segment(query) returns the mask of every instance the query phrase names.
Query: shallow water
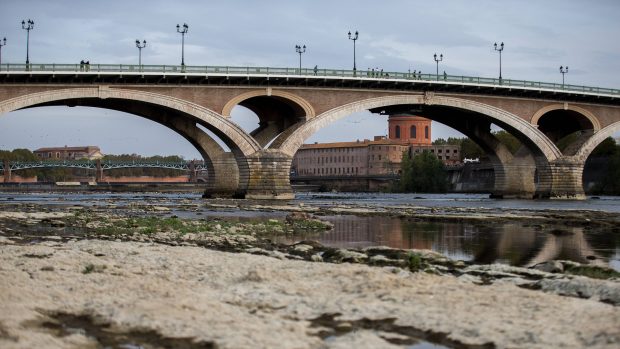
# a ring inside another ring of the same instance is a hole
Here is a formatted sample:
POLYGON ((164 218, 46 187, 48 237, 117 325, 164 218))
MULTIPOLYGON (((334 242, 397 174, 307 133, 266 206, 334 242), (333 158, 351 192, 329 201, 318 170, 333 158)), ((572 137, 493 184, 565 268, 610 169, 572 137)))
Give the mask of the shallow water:
MULTIPOLYGON (((620 235, 610 229, 600 228, 531 224, 527 222, 495 223, 491 224, 459 222, 419 222, 411 219, 381 216, 362 217, 347 215, 335 215, 320 217, 333 223, 335 228, 327 233, 273 238, 278 242, 291 243, 303 240, 316 240, 327 246, 349 248, 360 248, 380 245, 406 249, 431 249, 453 258, 481 263, 503 263, 512 265, 527 266, 553 259, 567 259, 582 263, 592 263, 608 265, 620 271, 620 235)), ((389 206, 452 207, 546 211, 544 210, 593 210, 612 213, 620 211, 620 197, 603 197, 581 201, 555 200, 507 200, 489 199, 487 195, 469 194, 393 194, 371 193, 301 193, 290 203, 316 206, 355 205, 379 208, 389 206)), ((10 193, 0 193, 0 203, 33 203, 51 205, 112 206, 124 207, 138 202, 171 207, 171 213, 183 218, 217 217, 236 220, 284 218, 287 212, 257 211, 247 211, 236 209, 205 209, 200 194, 186 193, 10 193), (190 210, 184 209, 188 204, 195 207, 190 210)))

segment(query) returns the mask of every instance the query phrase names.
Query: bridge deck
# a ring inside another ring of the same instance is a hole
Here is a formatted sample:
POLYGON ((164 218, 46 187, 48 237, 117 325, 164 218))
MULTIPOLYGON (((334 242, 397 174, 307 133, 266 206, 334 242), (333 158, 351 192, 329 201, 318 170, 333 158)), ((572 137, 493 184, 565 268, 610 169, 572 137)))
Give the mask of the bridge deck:
POLYGON ((233 85, 354 88, 408 91, 434 91, 516 96, 520 97, 561 99, 609 104, 620 104, 620 89, 616 89, 520 80, 448 75, 422 74, 415 74, 407 72, 376 72, 335 69, 283 68, 257 67, 147 65, 92 64, 87 67, 79 64, 18 64, 7 63, 0 65, 0 83, 18 83, 135 84, 233 85))
MULTIPOLYGON (((97 167, 97 163, 93 161, 43 161, 25 162, 14 161, 10 162, 10 171, 38 168, 72 168, 91 169, 95 170, 97 167)), ((191 162, 174 162, 170 163, 162 162, 101 162, 101 168, 105 170, 125 168, 160 168, 182 170, 191 170, 191 162)), ((206 170, 206 165, 202 163, 195 163, 193 168, 197 171, 206 170)), ((0 171, 4 171, 4 163, 0 161, 0 171)))

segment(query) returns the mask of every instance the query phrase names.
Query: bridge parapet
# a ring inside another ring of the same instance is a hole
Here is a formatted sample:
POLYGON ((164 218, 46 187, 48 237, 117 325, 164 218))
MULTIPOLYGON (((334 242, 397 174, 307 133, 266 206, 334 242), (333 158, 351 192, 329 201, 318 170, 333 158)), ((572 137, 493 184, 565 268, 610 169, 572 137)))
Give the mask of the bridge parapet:
MULTIPOLYGON (((204 163, 190 162, 142 162, 138 161, 124 162, 101 161, 101 168, 105 170, 125 168, 159 168, 181 170, 187 171, 192 170, 201 171, 206 170, 206 166, 204 163)), ((21 170, 37 168, 68 168, 97 169, 97 161, 44 161, 26 162, 15 161, 11 162, 4 162, 0 165, 0 169, 4 169, 7 165, 12 170, 21 170)))
POLYGON ((5 63, 0 65, 0 72, 4 72, 1 78, 20 76, 33 78, 39 75, 51 75, 58 77, 63 75, 78 76, 94 75, 101 77, 106 75, 123 76, 137 76, 144 79, 150 76, 169 76, 180 75, 186 78, 190 76, 198 76, 202 78, 215 77, 229 77, 233 76, 270 78, 269 77, 292 77, 302 78, 306 80, 343 80, 409 82, 423 82, 435 85, 480 86, 504 89, 513 89, 543 91, 553 91, 557 93, 567 92, 620 98, 620 89, 598 87, 513 79, 504 79, 458 75, 441 75, 391 71, 389 72, 348 70, 344 69, 328 69, 264 67, 204 66, 152 65, 104 64, 90 64, 86 66, 78 64, 32 63, 28 65, 24 64, 5 63))

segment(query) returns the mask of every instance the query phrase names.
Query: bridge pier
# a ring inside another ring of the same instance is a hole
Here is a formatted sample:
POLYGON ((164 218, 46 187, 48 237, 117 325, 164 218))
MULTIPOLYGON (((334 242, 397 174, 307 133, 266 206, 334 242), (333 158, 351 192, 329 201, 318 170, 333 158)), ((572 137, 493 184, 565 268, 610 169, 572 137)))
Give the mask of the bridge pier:
POLYGON ((207 179, 207 187, 203 195, 205 198, 221 196, 234 196, 238 195, 239 187, 239 171, 235 155, 231 152, 222 152, 216 155, 215 155, 210 158, 211 164, 213 168, 209 173, 209 177, 207 179))
POLYGON ((10 161, 6 159, 4 160, 3 161, 3 169, 4 179, 4 183, 8 183, 11 182, 11 174, 10 161))
POLYGON ((557 199, 584 200, 586 197, 583 187, 583 183, 582 179, 584 166, 585 162, 575 157, 563 157, 549 163, 548 170, 538 174, 541 187, 548 188, 545 192, 541 193, 543 198, 557 199))
POLYGON ((257 152, 247 157, 249 176, 247 188, 245 192, 245 198, 250 199, 293 199, 294 195, 290 183, 290 172, 292 161, 292 157, 277 150, 269 149, 265 149, 257 152))
POLYGON ((500 163, 494 163, 495 179, 494 191, 490 194, 492 198, 499 198, 510 199, 514 198, 523 199, 532 199, 536 194, 536 184, 535 180, 536 172, 536 163, 528 150, 523 147, 513 157, 505 159, 500 163))
POLYGON ((101 160, 97 158, 96 163, 96 174, 95 181, 98 183, 103 182, 104 177, 103 173, 103 169, 101 164, 101 160))

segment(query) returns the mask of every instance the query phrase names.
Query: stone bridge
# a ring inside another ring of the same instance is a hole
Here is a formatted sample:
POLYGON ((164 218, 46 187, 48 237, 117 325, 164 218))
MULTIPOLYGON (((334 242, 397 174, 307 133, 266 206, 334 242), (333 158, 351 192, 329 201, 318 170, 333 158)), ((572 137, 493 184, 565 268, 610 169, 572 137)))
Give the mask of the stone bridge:
POLYGON ((323 69, 315 71, 307 69, 244 67, 92 65, 82 68, 78 65, 35 64, 3 64, 0 68, 0 115, 24 108, 59 105, 100 107, 131 113, 159 123, 173 130, 193 144, 203 156, 210 179, 207 194, 234 194, 248 198, 293 198, 289 177, 292 158, 303 142, 316 132, 339 119, 363 110, 389 115, 411 113, 443 123, 467 135, 484 149, 492 161, 496 177, 493 195, 497 197, 544 198, 583 198, 582 175, 585 160, 599 143, 620 130, 620 90, 516 80, 455 76, 415 75, 408 73, 388 72, 378 77, 370 72, 323 69), (259 127, 248 134, 230 119, 231 110, 237 105, 247 107, 259 117, 259 127), (516 137, 523 144, 516 153, 512 153, 491 133, 491 125, 497 125, 516 137), (560 140, 570 140, 569 145, 560 150, 557 145, 560 140), (231 151, 223 149, 212 135, 220 139, 231 151))

